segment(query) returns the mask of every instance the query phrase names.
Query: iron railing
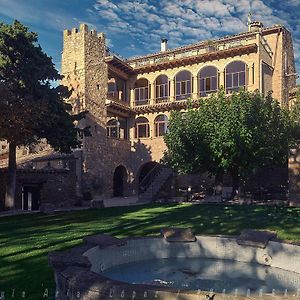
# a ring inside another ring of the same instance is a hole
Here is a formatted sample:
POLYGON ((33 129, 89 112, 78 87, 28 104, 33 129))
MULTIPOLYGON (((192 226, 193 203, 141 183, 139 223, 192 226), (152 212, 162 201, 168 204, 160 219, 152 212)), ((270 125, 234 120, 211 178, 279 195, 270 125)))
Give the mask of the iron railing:
POLYGON ((158 174, 160 173, 163 167, 159 164, 158 163, 155 167, 150 170, 142 180, 139 185, 138 192, 138 197, 140 198, 141 195, 147 191, 149 190, 147 189, 151 186, 151 198, 153 198, 153 183, 158 174), (152 186, 150 185, 152 184, 152 186))

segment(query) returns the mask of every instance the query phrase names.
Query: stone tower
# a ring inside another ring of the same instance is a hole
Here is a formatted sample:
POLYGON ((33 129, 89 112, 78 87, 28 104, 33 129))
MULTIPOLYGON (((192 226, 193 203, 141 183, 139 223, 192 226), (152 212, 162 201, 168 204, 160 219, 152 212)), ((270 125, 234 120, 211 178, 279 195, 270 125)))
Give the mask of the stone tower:
POLYGON ((90 130, 92 137, 83 137, 82 160, 82 185, 83 192, 92 190, 97 194, 101 194, 103 186, 105 183, 105 161, 104 157, 107 150, 106 123, 106 110, 105 105, 107 90, 107 84, 108 76, 107 65, 104 61, 106 52, 105 37, 103 33, 97 34, 96 30, 89 31, 88 26, 84 24, 80 24, 80 29, 65 30, 63 37, 62 68, 62 75, 64 76, 62 83, 72 89, 72 94, 69 100, 72 104, 74 114, 83 111, 88 111, 87 117, 79 123, 79 127, 90 126, 90 130))

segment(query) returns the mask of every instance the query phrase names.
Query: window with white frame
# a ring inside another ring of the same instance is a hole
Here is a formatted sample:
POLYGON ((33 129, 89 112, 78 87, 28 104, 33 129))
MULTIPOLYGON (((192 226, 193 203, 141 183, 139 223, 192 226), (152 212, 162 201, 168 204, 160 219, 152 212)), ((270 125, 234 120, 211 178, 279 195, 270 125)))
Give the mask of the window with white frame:
POLYGON ((155 135, 156 137, 163 136, 166 134, 168 125, 168 119, 166 115, 160 115, 156 117, 154 121, 155 129, 155 135))
POLYGON ((165 75, 159 75, 155 81, 156 100, 157 103, 165 102, 168 101, 169 95, 169 81, 167 76, 165 75))
POLYGON ((135 121, 135 138, 148 138, 150 135, 150 128, 148 119, 144 117, 138 117, 135 121))
POLYGON ((127 123, 126 119, 118 118, 118 120, 116 119, 112 119, 107 122, 107 136, 113 138, 123 139, 127 139, 127 123))
POLYGON ((136 81, 135 86, 135 105, 144 105, 149 103, 150 94, 149 91, 149 84, 148 80, 143 78, 136 81))
POLYGON ((225 73, 225 77, 226 93, 230 93, 235 91, 239 91, 241 89, 245 90, 246 86, 246 77, 247 67, 245 63, 241 61, 235 61, 230 63, 226 66, 225 73))
POLYGON ((190 72, 185 70, 180 72, 175 76, 176 90, 175 92, 176 100, 181 100, 186 99, 191 97, 192 89, 192 76, 190 72))
POLYGON ((118 120, 114 119, 107 121, 107 136, 110 137, 115 138, 119 138, 119 124, 118 120))
POLYGON ((216 67, 211 66, 207 66, 200 70, 198 74, 199 84, 199 96, 204 97, 208 95, 217 91, 218 89, 218 71, 216 67))

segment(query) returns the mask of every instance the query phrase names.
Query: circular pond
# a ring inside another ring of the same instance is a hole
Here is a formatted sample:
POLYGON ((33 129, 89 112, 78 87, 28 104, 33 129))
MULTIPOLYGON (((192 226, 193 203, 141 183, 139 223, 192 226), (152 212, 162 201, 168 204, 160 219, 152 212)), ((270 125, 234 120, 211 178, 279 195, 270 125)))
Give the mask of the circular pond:
POLYGON ((172 299, 199 300, 199 293, 205 295, 210 292, 217 293, 215 300, 224 297, 224 292, 228 295, 235 294, 238 299, 255 298, 259 295, 278 296, 280 300, 282 295, 294 297, 300 294, 300 246, 281 242, 275 239, 257 245, 241 245, 237 237, 215 236, 197 236, 189 242, 172 242, 162 236, 119 239, 106 235, 102 234, 85 238, 85 244, 67 251, 53 253, 49 255, 50 263, 55 270, 56 290, 56 300, 81 299, 87 300, 94 299, 172 299))
POLYGON ((183 290, 199 290, 207 291, 212 290, 219 293, 225 292, 230 293, 237 293, 243 295, 249 294, 269 293, 276 291, 283 291, 287 290, 296 293, 300 286, 300 274, 268 266, 253 263, 249 263, 226 260, 206 258, 165 258, 163 259, 145 260, 118 265, 103 271, 103 275, 112 279, 133 284, 142 284, 168 287, 183 290))

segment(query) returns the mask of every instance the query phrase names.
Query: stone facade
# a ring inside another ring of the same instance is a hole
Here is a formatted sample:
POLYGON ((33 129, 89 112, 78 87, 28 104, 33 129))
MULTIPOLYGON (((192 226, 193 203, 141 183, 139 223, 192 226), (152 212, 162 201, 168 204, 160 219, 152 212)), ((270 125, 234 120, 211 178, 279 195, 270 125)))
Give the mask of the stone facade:
POLYGON ((166 148, 163 139, 164 125, 156 122, 159 115, 168 120, 172 109, 185 110, 187 97, 195 101, 201 94, 202 90, 211 90, 214 84, 219 88, 224 87, 229 94, 229 85, 233 86, 236 79, 239 86, 251 91, 258 90, 265 94, 272 89, 274 97, 283 105, 288 104, 289 91, 295 87, 295 67, 292 41, 290 33, 282 26, 278 25, 265 29, 259 22, 254 22, 247 32, 211 41, 207 41, 170 50, 163 48, 161 52, 136 58, 125 60, 109 52, 106 46, 104 34, 89 30, 86 24, 81 24, 80 29, 64 30, 62 65, 63 84, 73 89, 69 100, 73 105, 74 112, 88 110, 88 118, 78 126, 90 126, 92 137, 83 137, 83 167, 82 182, 83 192, 88 191, 94 196, 110 196, 114 194, 114 181, 117 168, 122 165, 127 172, 122 179, 124 183, 124 195, 137 193, 142 168, 149 162, 159 162, 166 148), (208 66, 215 67, 216 77, 202 78, 201 72, 208 66), (240 62, 244 68, 238 75, 229 72, 229 66, 233 66, 235 62, 240 62), (139 117, 146 118, 148 124, 142 126, 142 132, 137 134, 137 121, 139 117), (188 79, 185 84, 179 77, 180 71, 188 71, 188 79), (168 80, 161 84, 158 80, 160 75, 165 75, 168 80), (186 96, 178 99, 178 94, 186 96))
MULTIPOLYGON (((50 204, 55 208, 69 207, 76 205, 79 199, 76 193, 78 189, 77 185, 76 166, 76 161, 73 156, 66 159, 52 159, 48 158, 44 160, 37 160, 32 162, 31 168, 21 169, 17 169, 16 196, 15 209, 30 210, 39 210, 44 206, 50 204)), ((0 169, 0 210, 4 209, 5 197, 5 190, 7 182, 7 169, 0 169)))

